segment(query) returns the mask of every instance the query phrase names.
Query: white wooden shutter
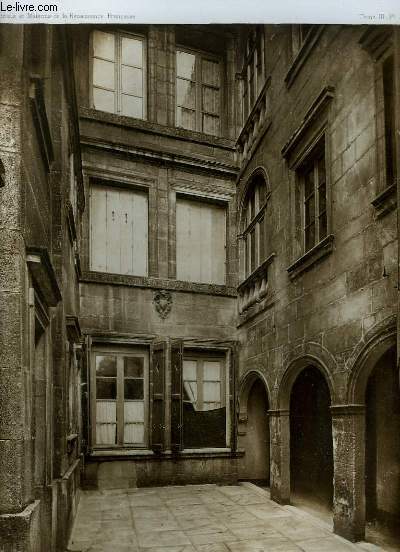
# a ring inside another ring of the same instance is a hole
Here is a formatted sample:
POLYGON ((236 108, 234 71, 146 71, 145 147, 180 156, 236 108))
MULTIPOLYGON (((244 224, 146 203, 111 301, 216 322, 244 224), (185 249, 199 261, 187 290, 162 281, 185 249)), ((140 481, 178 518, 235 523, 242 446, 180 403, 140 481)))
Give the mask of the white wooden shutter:
POLYGON ((181 280, 209 283, 225 284, 225 264, 226 254, 225 250, 226 236, 225 225, 226 227, 225 209, 216 205, 184 199, 178 199, 176 205, 177 262, 177 278, 181 280))
POLYGON ((91 269, 111 273, 142 276, 147 275, 148 235, 148 202, 146 193, 104 186, 95 184, 91 190, 91 269))

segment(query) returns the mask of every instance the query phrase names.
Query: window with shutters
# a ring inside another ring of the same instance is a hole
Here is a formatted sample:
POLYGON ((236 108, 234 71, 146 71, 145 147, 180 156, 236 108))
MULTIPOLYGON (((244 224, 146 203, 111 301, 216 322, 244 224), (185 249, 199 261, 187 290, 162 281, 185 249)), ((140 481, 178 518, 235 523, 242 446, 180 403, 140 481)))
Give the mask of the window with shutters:
POLYGON ((145 448, 148 444, 148 400, 149 374, 148 351, 144 349, 137 349, 121 350, 109 348, 97 348, 92 352, 91 367, 92 437, 92 447, 107 448, 120 447, 145 448))
POLYGON ((324 239, 328 235, 327 201, 326 165, 325 156, 325 142, 323 137, 304 162, 296 171, 297 185, 298 185, 301 216, 303 232, 303 251, 307 252, 324 239))
POLYGON ((94 271, 129 275, 144 276, 148 274, 148 197, 146 193, 141 191, 104 185, 96 182, 91 185, 90 210, 90 269, 94 271))
POLYGON ((91 68, 92 106, 96 109, 141 119, 146 119, 146 51, 144 38, 120 32, 112 32, 100 30, 96 30, 92 32, 91 49, 91 68))
POLYGON ((222 206, 201 201, 177 197, 176 204, 176 261, 177 279, 186 281, 217 284, 225 285, 226 259, 226 209, 222 206))
POLYGON ((179 49, 176 53, 176 126, 216 136, 220 136, 221 128, 221 62, 216 58, 196 52, 179 49))
POLYGON ((210 448, 228 447, 227 432, 227 411, 229 382, 227 376, 225 357, 212 354, 186 351, 183 358, 183 445, 185 449, 210 448))
POLYGON ((242 235, 244 242, 244 278, 246 278, 256 270, 267 258, 266 212, 267 200, 268 198, 266 181, 260 173, 256 173, 252 178, 249 184, 243 208, 242 217, 243 230, 242 235))

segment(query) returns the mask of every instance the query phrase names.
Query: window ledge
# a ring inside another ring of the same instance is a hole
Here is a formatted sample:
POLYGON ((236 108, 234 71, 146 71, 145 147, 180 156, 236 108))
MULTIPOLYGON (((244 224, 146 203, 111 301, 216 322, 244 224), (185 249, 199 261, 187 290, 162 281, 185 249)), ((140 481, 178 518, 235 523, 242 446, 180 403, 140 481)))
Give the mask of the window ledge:
POLYGON ((82 273, 81 282, 90 283, 98 283, 136 287, 168 290, 180 292, 198 293, 210 295, 233 297, 237 297, 236 289, 225 285, 200 283, 175 280, 164 279, 153 277, 123 275, 99 272, 91 271, 86 271, 82 273))
POLYGON ((247 320, 249 317, 247 313, 254 314, 254 310, 257 313, 266 308, 270 302, 269 279, 268 275, 269 267, 277 254, 273 253, 238 286, 238 294, 239 300, 238 305, 240 317, 247 320))
POLYGON ((130 460, 153 460, 160 461, 193 459, 222 458, 242 457, 244 453, 240 451, 233 451, 229 448, 223 448, 219 449, 213 448, 206 448, 202 449, 186 449, 177 453, 172 453, 171 451, 167 451, 157 454, 150 450, 94 450, 88 455, 88 459, 94 461, 119 459, 130 460))
POLYGON ((334 238, 333 234, 330 234, 310 250, 288 267, 287 271, 291 280, 295 279, 298 276, 305 271, 309 270, 309 269, 323 258, 328 255, 333 251, 333 244, 334 238))
POLYGON ((288 89, 291 87, 301 69, 305 63, 307 59, 315 47, 324 29, 324 25, 315 25, 309 32, 306 38, 301 46, 290 67, 286 75, 285 80, 286 85, 288 89))
POLYGON ((218 147, 231 151, 235 151, 235 145, 234 141, 221 137, 206 134, 177 127, 166 126, 144 120, 102 111, 90 108, 81 107, 79 112, 80 118, 97 121, 138 130, 144 132, 161 135, 187 141, 208 145, 212 147, 218 147))
POLYGON ((382 192, 371 202, 373 206, 376 210, 376 218, 380 218, 384 216, 397 208, 397 190, 395 184, 391 184, 382 192))

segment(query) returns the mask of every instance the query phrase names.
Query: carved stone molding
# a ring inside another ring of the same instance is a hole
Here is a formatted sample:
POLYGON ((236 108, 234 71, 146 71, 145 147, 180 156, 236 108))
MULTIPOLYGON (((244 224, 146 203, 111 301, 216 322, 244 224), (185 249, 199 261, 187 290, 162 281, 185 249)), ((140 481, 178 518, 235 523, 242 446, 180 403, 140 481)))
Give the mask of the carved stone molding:
POLYGON ((172 306, 172 295, 170 291, 164 290, 156 290, 154 294, 153 302, 156 310, 160 317, 160 318, 165 319, 170 314, 172 306))

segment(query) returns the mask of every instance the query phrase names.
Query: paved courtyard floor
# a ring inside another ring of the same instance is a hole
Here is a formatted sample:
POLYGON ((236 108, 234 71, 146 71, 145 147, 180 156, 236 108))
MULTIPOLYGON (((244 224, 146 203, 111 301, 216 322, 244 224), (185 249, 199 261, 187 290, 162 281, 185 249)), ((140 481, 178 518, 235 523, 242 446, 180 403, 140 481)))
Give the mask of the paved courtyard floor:
POLYGON ((373 545, 353 544, 332 534, 329 525, 292 506, 280 506, 269 499, 268 492, 249 483, 235 486, 197 485, 105 491, 82 491, 77 517, 68 548, 68 552, 268 552, 344 552, 368 550, 384 550, 373 545))

